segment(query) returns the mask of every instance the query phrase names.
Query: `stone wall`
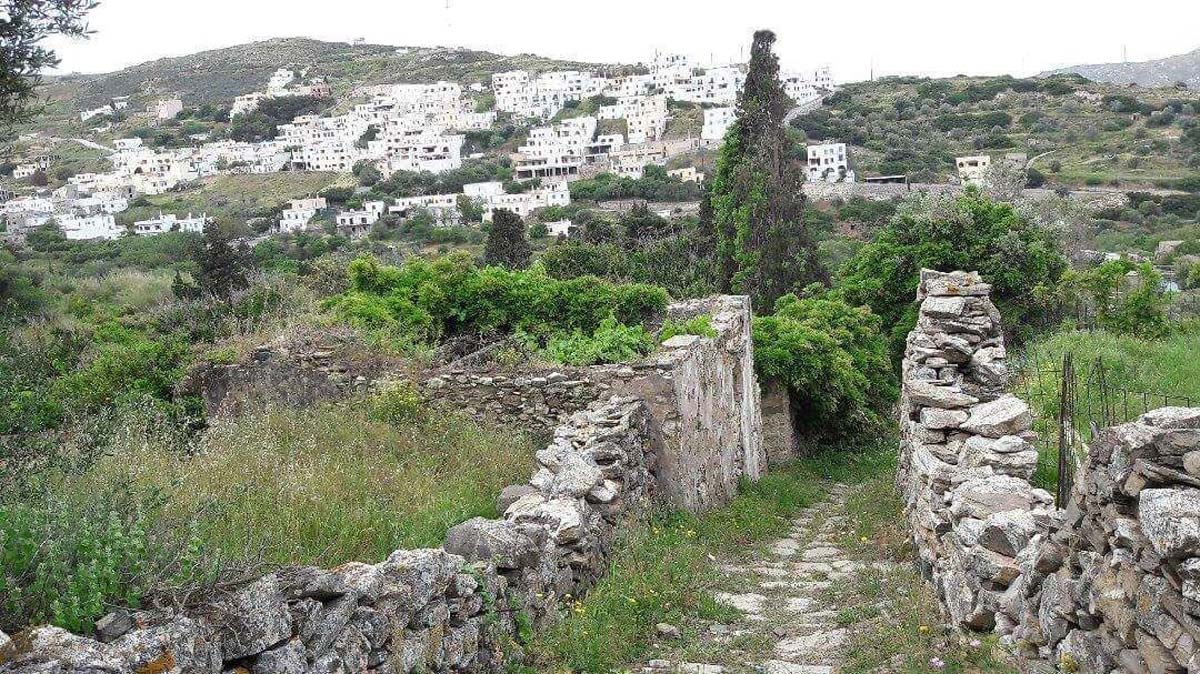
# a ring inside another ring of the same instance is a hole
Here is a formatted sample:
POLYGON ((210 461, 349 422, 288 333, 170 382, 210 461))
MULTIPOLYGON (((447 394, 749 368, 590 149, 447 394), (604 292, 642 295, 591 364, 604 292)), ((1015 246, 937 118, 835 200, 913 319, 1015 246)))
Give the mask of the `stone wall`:
POLYGON ((616 397, 576 414, 556 430, 553 441, 537 454, 538 468, 528 485, 506 489, 503 519, 476 518, 451 529, 443 549, 397 550, 380 564, 349 563, 333 569, 295 567, 283 569, 236 588, 216 592, 182 610, 109 614, 99 621, 96 639, 78 636, 56 627, 36 627, 17 634, 0 647, 0 672, 6 674, 59 673, 100 674, 165 672, 283 674, 314 672, 500 672, 521 658, 520 631, 541 624, 566 594, 582 594, 605 569, 618 524, 644 506, 652 491, 649 410, 639 399, 616 397))
MULTIPOLYGON (((874 201, 883 201, 906 196, 912 192, 924 192, 932 194, 958 195, 966 189, 961 185, 942 183, 882 184, 868 183, 840 183, 806 182, 803 186, 804 193, 811 199, 819 201, 829 201, 835 199, 847 200, 855 196, 874 201)), ((1084 204, 1095 211, 1111 207, 1121 207, 1129 203, 1125 192, 1116 190, 1087 189, 1070 191, 1070 197, 1084 204)), ((1055 195, 1055 190, 1040 188, 1023 189, 1023 197, 1036 200, 1047 199, 1055 195)))
POLYGON ((1200 672, 1200 451, 1200 410, 1166 408, 1149 413, 1137 421, 1101 431, 1079 472, 1068 509, 1056 510, 1051 495, 1028 482, 1037 463, 1028 405, 1006 393, 1005 349, 998 315, 988 296, 991 289, 974 274, 922 271, 918 297, 921 304, 918 326, 909 336, 902 369, 900 485, 920 562, 936 588, 947 615, 956 627, 998 633, 1024 656, 1052 661, 1071 672, 1200 672))
MULTIPOLYGON (((605 572, 618 527, 656 499, 697 510, 723 504, 733 497, 741 477, 756 479, 765 469, 758 387, 754 372, 748 297, 722 296, 672 305, 667 313, 677 321, 708 313, 716 336, 675 336, 643 362, 510 378, 479 373, 443 373, 424 382, 424 391, 470 413, 505 416, 520 423, 545 424, 565 416, 545 448, 536 453, 537 467, 528 484, 505 488, 499 499, 500 519, 475 518, 451 528, 441 549, 398 550, 378 564, 352 562, 333 569, 285 568, 236 587, 218 590, 182 609, 112 613, 98 621, 95 639, 43 625, 0 639, 0 674, 166 672, 281 674, 316 672, 501 672, 522 657, 519 641, 524 630, 541 625, 567 595, 580 596, 605 572)), ((229 403, 231 387, 214 399, 218 407, 229 403)), ((239 372, 267 372, 252 365, 239 372)))

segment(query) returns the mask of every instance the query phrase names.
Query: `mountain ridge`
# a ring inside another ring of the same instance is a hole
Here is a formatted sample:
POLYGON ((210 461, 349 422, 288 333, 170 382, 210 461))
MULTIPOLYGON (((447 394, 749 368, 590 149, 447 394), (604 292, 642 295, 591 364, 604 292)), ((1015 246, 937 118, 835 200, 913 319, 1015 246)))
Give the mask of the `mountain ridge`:
POLYGON ((1075 73, 1097 82, 1117 84, 1136 84, 1147 87, 1164 87, 1183 82, 1193 89, 1200 89, 1200 47, 1190 52, 1162 58, 1138 62, 1082 64, 1041 72, 1039 77, 1057 74, 1075 73))

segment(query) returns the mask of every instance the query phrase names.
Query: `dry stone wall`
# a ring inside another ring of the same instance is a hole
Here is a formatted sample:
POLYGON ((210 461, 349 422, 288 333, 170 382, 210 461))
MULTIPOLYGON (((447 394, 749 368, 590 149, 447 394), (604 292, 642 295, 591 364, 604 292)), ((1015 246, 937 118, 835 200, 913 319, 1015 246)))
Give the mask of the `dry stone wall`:
POLYGON ((1135 422, 1103 430, 1078 473, 1069 508, 1056 510, 1051 495, 1028 482, 1037 463, 1028 405, 1005 392, 1005 353, 999 317, 988 296, 991 289, 974 274, 924 271, 918 292, 920 315, 916 329, 909 335, 902 371, 900 484, 920 563, 935 585, 948 618, 959 628, 995 632, 1025 656, 1051 661, 1070 672, 1200 672, 1200 413, 1200 409, 1165 408, 1148 413, 1135 422))
POLYGON ((15 635, 0 650, 0 672, 7 674, 57 673, 92 674, 188 672, 205 673, 302 674, 310 672, 500 672, 520 657, 521 630, 544 621, 565 594, 582 594, 603 571, 619 523, 645 505, 652 489, 648 407, 638 399, 617 397, 577 414, 557 429, 552 443, 537 454, 538 470, 497 520, 473 519, 450 530, 443 549, 397 550, 380 564, 351 563, 332 569, 301 567, 283 569, 179 611, 112 614, 99 621, 97 639, 79 636, 55 627, 37 627, 15 635))
MULTIPOLYGON (((425 382, 424 391, 458 396, 459 409, 510 417, 532 423, 554 424, 550 442, 536 454, 536 470, 527 484, 507 487, 499 497, 500 519, 475 518, 451 528, 442 549, 397 550, 379 564, 352 562, 333 569, 287 567, 236 587, 220 590, 179 609, 111 613, 98 621, 95 637, 80 636, 52 626, 34 627, 8 637, 0 633, 0 674, 232 673, 255 674, 461 672, 502 672, 521 659, 521 639, 555 613, 565 595, 580 596, 606 571, 618 528, 656 499, 698 510, 727 502, 742 477, 757 478, 765 468, 757 382, 754 374, 748 297, 718 297, 673 305, 668 314, 678 320, 709 313, 716 336, 677 336, 641 363, 510 379, 463 372, 442 374, 442 385, 425 382), (528 400, 530 390, 540 391, 533 404, 515 407, 506 401, 509 394, 528 400)), ((251 365, 245 372, 275 371, 251 365)))

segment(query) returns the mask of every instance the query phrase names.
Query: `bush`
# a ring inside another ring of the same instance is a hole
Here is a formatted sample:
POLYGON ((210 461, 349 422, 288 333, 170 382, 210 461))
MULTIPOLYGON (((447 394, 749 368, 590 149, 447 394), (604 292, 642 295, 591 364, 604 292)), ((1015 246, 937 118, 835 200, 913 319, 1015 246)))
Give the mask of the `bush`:
POLYGON ((854 307, 832 296, 799 298, 790 294, 778 299, 773 315, 755 318, 753 324, 755 365, 760 377, 779 382, 788 388, 798 431, 807 438, 826 440, 860 433, 885 423, 888 411, 897 394, 897 387, 879 317, 865 307, 854 307))
POLYGON ((367 401, 369 417, 374 420, 398 426, 404 423, 418 420, 424 417, 425 403, 419 391, 413 383, 405 380, 384 382, 367 401))
POLYGON ((327 300, 324 306, 338 318, 357 326, 420 342, 461 334, 477 335, 510 334, 518 330, 540 338, 563 332, 591 334, 611 315, 621 324, 639 324, 666 308, 668 294, 660 288, 642 284, 615 284, 591 276, 562 280, 550 278, 540 266, 518 272, 497 267, 478 267, 468 254, 458 253, 432 260, 411 258, 399 267, 382 265, 370 255, 358 258, 349 265, 350 290, 327 300))
POLYGON ((1151 339, 1165 336, 1171 328, 1166 312, 1168 301, 1162 287, 1162 277, 1150 263, 1136 263, 1124 259, 1106 262, 1096 267, 1081 271, 1071 271, 1064 275, 1062 285, 1067 293, 1083 293, 1095 311, 1099 326, 1112 333, 1151 339))
POLYGON ((1004 314, 1007 328, 1029 330, 1050 322, 1038 290, 1052 290, 1067 267, 1057 235, 1020 215, 1010 204, 992 201, 978 192, 972 191, 956 199, 918 198, 907 202, 873 242, 862 247, 844 266, 835 291, 852 306, 867 305, 882 319, 883 330, 889 332, 893 358, 902 354, 905 338, 916 322, 915 297, 920 268, 978 271, 993 288, 993 297, 1004 314))
POLYGON ((611 316, 602 321, 590 336, 578 329, 568 334, 558 334, 550 338, 543 352, 545 356, 554 361, 573 366, 585 366, 598 364, 630 362, 650 352, 655 342, 642 326, 629 326, 619 323, 611 316))
POLYGON ((718 336, 711 323, 711 315, 703 314, 681 322, 669 319, 665 321, 659 333, 659 343, 664 342, 676 336, 683 335, 694 335, 711 338, 718 336))

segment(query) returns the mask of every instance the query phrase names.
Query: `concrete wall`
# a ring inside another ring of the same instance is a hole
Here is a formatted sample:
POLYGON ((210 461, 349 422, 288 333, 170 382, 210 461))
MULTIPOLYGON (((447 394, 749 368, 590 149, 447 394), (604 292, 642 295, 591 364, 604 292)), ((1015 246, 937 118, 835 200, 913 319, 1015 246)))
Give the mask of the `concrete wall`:
POLYGON ((1200 672, 1200 409, 1164 408, 1100 433, 1077 476, 1069 507, 1057 510, 1050 495, 1028 482, 1037 463, 1028 405, 1005 392, 1007 373, 1000 318, 989 298, 990 288, 974 274, 922 271, 918 300, 922 303, 917 327, 909 336, 902 369, 900 486, 919 559, 938 592, 945 612, 957 628, 995 632, 1024 657, 1052 662, 1069 672, 1200 672))

